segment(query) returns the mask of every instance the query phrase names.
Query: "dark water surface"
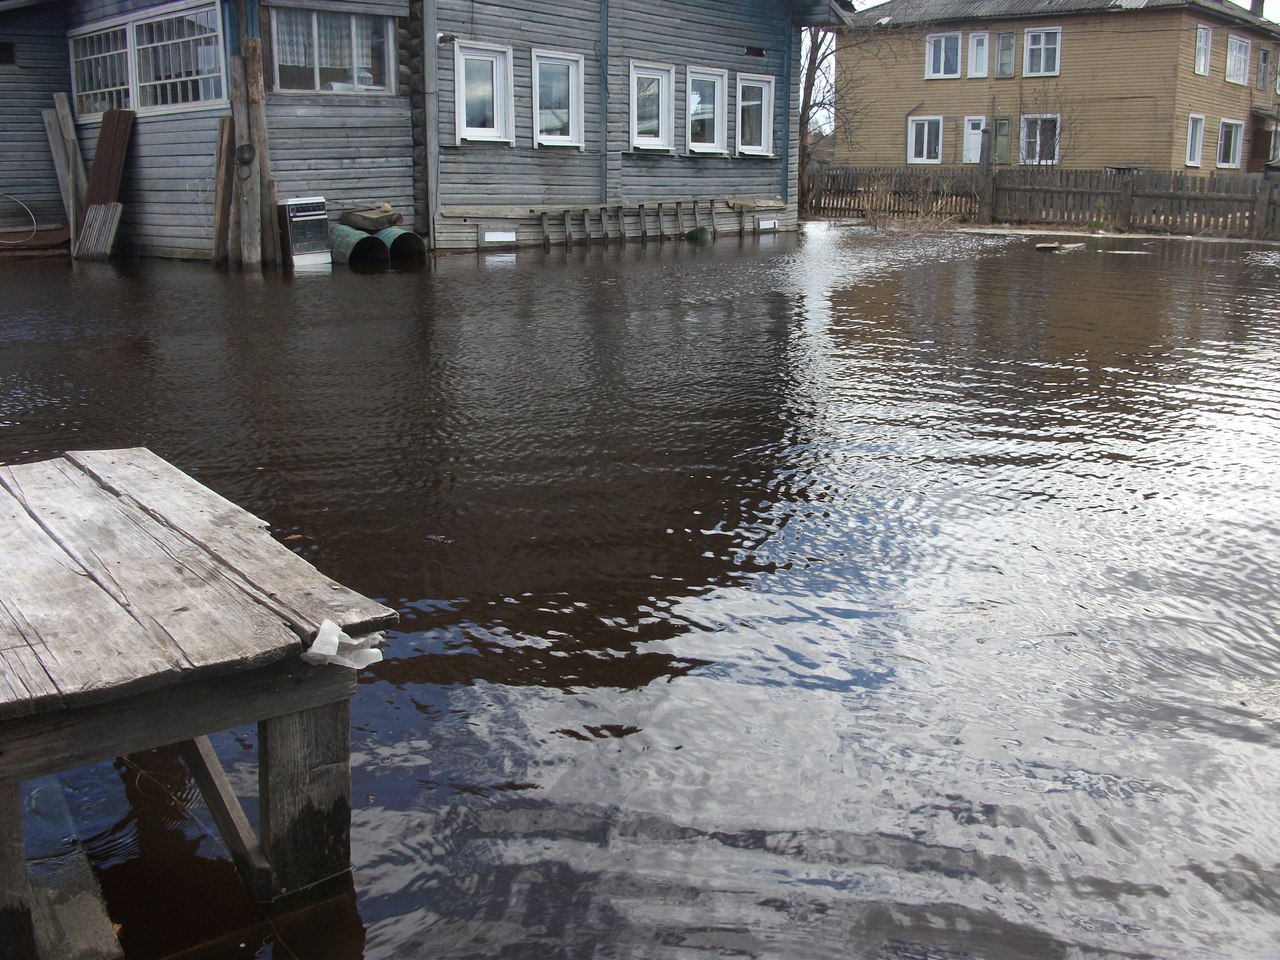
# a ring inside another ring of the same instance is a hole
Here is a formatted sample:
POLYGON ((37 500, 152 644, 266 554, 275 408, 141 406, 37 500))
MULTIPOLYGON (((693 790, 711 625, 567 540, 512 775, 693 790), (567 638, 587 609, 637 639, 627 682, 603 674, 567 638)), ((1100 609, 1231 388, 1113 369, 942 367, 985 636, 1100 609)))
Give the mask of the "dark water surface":
MULTIPOLYGON (((449 258, 429 272, 242 280, 199 265, 0 263, 0 462, 40 459, 73 448, 145 445, 270 522, 274 533, 330 575, 402 611, 383 663, 364 673, 353 709, 355 903, 345 920, 319 920, 304 934, 264 931, 176 760, 154 756, 150 773, 107 763, 65 778, 131 957, 159 956, 218 937, 199 957, 1076 957, 1267 957, 1280 951, 1280 250, 1166 241, 1095 241, 1074 254, 1038 255, 1024 238, 887 236, 816 227, 797 240, 449 258)), ((216 738, 234 784, 253 794, 257 735, 251 726, 216 738)))

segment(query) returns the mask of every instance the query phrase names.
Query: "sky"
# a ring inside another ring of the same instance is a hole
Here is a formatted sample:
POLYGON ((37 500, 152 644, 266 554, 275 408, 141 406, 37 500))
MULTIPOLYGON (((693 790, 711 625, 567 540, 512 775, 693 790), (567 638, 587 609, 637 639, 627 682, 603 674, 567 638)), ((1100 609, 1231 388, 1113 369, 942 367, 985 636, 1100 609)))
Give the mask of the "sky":
MULTIPOLYGON (((1273 21, 1280 22, 1280 0, 1265 0, 1264 9, 1264 16, 1273 21)), ((865 0, 855 0, 855 5, 860 9, 882 2, 882 0, 875 0, 874 4, 865 0)), ((1249 3, 1236 3, 1238 5, 1248 9, 1249 3)))

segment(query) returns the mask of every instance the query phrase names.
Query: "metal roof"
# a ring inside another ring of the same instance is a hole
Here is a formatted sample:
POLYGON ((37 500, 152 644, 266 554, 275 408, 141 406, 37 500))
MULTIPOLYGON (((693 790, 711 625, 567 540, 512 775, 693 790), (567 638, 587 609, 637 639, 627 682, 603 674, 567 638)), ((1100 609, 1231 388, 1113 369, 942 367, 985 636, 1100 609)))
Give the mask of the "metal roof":
POLYGON ((840 12, 846 26, 864 29, 877 26, 914 25, 993 19, 1060 18, 1073 15, 1127 11, 1185 9, 1204 16, 1250 26, 1280 39, 1280 24, 1253 15, 1245 8, 1224 0, 888 0, 888 2, 865 8, 855 13, 840 12))

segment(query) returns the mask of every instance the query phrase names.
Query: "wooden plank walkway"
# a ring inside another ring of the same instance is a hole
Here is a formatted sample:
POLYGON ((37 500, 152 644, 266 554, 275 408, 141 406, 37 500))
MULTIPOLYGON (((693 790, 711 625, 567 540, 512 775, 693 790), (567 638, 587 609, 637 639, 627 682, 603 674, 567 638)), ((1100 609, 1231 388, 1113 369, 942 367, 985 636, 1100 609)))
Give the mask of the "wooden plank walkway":
POLYGON ((326 618, 353 637, 394 624, 397 613, 331 580, 270 536, 265 523, 142 448, 73 453, 51 461, 0 468, 0 955, 23 955, 31 910, 25 898, 18 782, 144 748, 178 743, 224 833, 242 873, 258 900, 270 900, 349 870, 349 700, 356 690, 353 670, 304 664, 299 657, 326 618), (254 720, 260 724, 261 845, 253 836, 203 735, 254 720))

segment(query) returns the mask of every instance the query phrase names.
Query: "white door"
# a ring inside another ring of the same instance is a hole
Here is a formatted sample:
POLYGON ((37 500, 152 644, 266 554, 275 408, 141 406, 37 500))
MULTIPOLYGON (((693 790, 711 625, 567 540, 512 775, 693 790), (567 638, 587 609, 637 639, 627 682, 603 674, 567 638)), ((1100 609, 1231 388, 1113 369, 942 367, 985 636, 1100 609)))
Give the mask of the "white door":
POLYGON ((982 144, 985 125, 985 117, 979 116, 965 117, 964 125, 963 158, 963 163, 979 163, 981 159, 982 144))

